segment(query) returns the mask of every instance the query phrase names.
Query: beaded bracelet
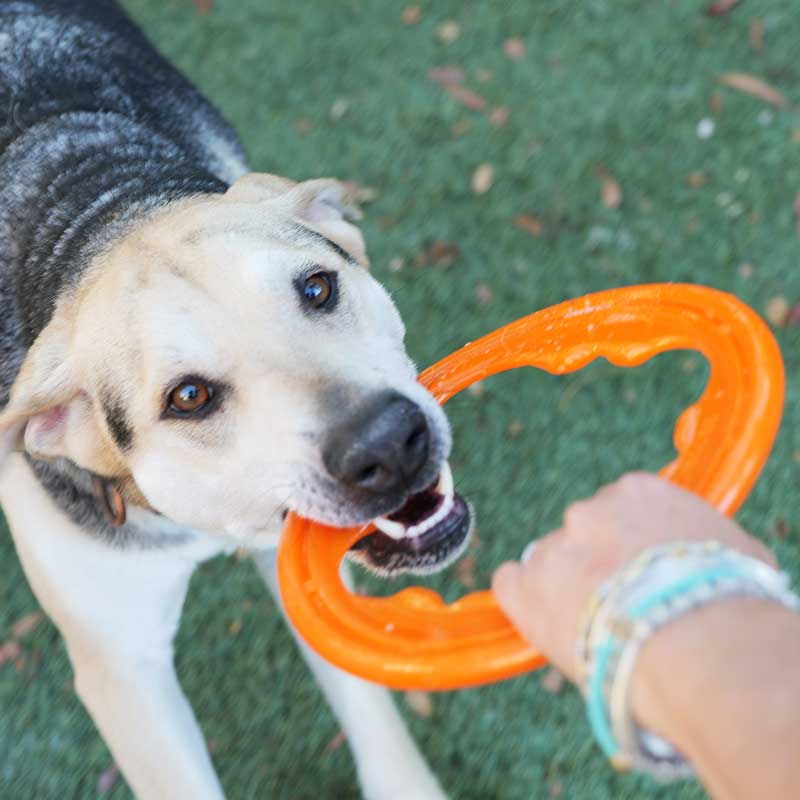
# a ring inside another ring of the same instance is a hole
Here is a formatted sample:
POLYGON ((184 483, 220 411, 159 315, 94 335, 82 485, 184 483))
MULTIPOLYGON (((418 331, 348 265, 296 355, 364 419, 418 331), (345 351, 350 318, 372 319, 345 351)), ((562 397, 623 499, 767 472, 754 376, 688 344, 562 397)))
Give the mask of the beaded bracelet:
POLYGON ((581 687, 587 702, 589 721, 600 746, 616 768, 621 770, 636 769, 664 781, 681 779, 692 774, 692 768, 676 749, 659 737, 638 727, 630 714, 629 687, 638 654, 643 645, 655 631, 694 609, 725 598, 746 596, 771 599, 800 612, 800 600, 790 592, 788 577, 765 564, 714 542, 686 542, 678 541, 648 549, 632 560, 601 586, 589 602, 578 641, 578 657, 581 687))

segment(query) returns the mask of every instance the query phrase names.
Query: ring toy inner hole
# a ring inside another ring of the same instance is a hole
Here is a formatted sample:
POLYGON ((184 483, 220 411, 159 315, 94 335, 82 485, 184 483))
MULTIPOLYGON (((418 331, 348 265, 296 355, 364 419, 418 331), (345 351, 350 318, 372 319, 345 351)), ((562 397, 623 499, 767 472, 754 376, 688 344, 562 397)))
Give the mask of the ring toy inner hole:
MULTIPOLYGON (((656 284, 611 290, 582 297, 536 312, 469 344, 427 369, 419 378, 441 404, 476 381, 510 369, 531 365, 553 374, 570 373, 601 357, 620 367, 636 367, 659 353, 678 349, 699 351, 710 361, 710 376, 702 396, 679 416, 673 436, 677 457, 659 474, 705 498, 725 514, 732 515, 746 498, 769 454, 780 422, 784 393, 784 374, 780 351, 770 331, 756 313, 731 295, 705 287, 675 284, 656 284)), ((499 609, 490 591, 473 592, 448 605, 433 591, 415 586, 388 597, 366 597, 353 594, 341 582, 339 566, 352 544, 375 530, 371 526, 337 530, 291 513, 287 519, 278 555, 279 581, 287 615, 307 644, 335 665, 361 677, 397 689, 452 689, 498 681, 544 665, 547 659, 521 638, 499 609)))

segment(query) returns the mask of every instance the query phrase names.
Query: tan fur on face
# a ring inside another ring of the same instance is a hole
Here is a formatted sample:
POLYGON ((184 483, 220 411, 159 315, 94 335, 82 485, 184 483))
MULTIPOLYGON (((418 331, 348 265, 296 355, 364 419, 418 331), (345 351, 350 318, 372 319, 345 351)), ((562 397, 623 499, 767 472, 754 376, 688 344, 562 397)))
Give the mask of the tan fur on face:
POLYGON ((38 456, 64 456, 101 475, 131 477, 152 506, 178 523, 249 539, 277 526, 286 506, 338 525, 354 521, 360 510, 343 508, 340 495, 322 466, 320 449, 331 420, 325 398, 335 392, 345 407, 387 390, 398 391, 421 405, 438 435, 442 457, 450 444, 445 420, 434 400, 415 382, 415 370, 403 347, 404 326, 386 292, 367 274, 363 238, 349 220, 355 213, 337 182, 325 179, 298 184, 274 176, 250 175, 238 180, 226 195, 186 200, 155 213, 94 263, 74 295, 65 299, 28 356, 0 425, 6 432, 26 424, 26 443, 38 456), (202 420, 164 419, 165 396, 184 376, 201 377, 227 387, 219 411, 202 420), (338 273, 341 298, 330 314, 303 309, 296 286, 297 277, 321 270, 338 273), (115 441, 106 418, 109 404, 118 409, 132 435, 132 446, 123 451, 115 441), (325 238, 354 257, 350 262, 325 238))

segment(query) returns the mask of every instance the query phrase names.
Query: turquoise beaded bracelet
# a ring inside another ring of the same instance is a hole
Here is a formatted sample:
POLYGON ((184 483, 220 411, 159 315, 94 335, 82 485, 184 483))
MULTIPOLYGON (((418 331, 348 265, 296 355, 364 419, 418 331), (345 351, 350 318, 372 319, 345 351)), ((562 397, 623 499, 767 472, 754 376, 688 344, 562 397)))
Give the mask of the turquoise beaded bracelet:
POLYGON ((763 563, 713 542, 674 542, 646 550, 630 562, 601 587, 589 603, 578 645, 578 657, 581 668, 581 686, 587 701, 587 713, 592 730, 602 750, 617 769, 642 771, 662 780, 676 780, 692 775, 692 768, 675 748, 655 735, 640 729, 630 715, 628 690, 639 649, 655 631, 692 610, 713 602, 737 596, 753 596, 771 599, 800 612, 800 600, 789 591, 788 577, 763 563))

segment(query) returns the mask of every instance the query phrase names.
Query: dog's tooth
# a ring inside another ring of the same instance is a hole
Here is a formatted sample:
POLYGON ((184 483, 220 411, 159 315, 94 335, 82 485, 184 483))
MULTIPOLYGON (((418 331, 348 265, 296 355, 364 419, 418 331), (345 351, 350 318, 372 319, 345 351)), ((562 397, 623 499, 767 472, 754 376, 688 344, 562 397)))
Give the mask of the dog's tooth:
POLYGON ((376 528, 386 535, 395 540, 406 538, 407 530, 405 526, 399 522, 391 520, 385 517, 378 517, 372 521, 376 528))
POLYGON ((446 517, 450 512, 453 506, 454 501, 452 493, 445 497, 441 505, 434 514, 420 523, 407 529, 407 538, 414 538, 428 531, 446 517))
POLYGON ((453 477, 449 462, 445 461, 441 469, 439 481, 437 485, 437 491, 446 497, 451 497, 454 493, 454 484, 453 477))

